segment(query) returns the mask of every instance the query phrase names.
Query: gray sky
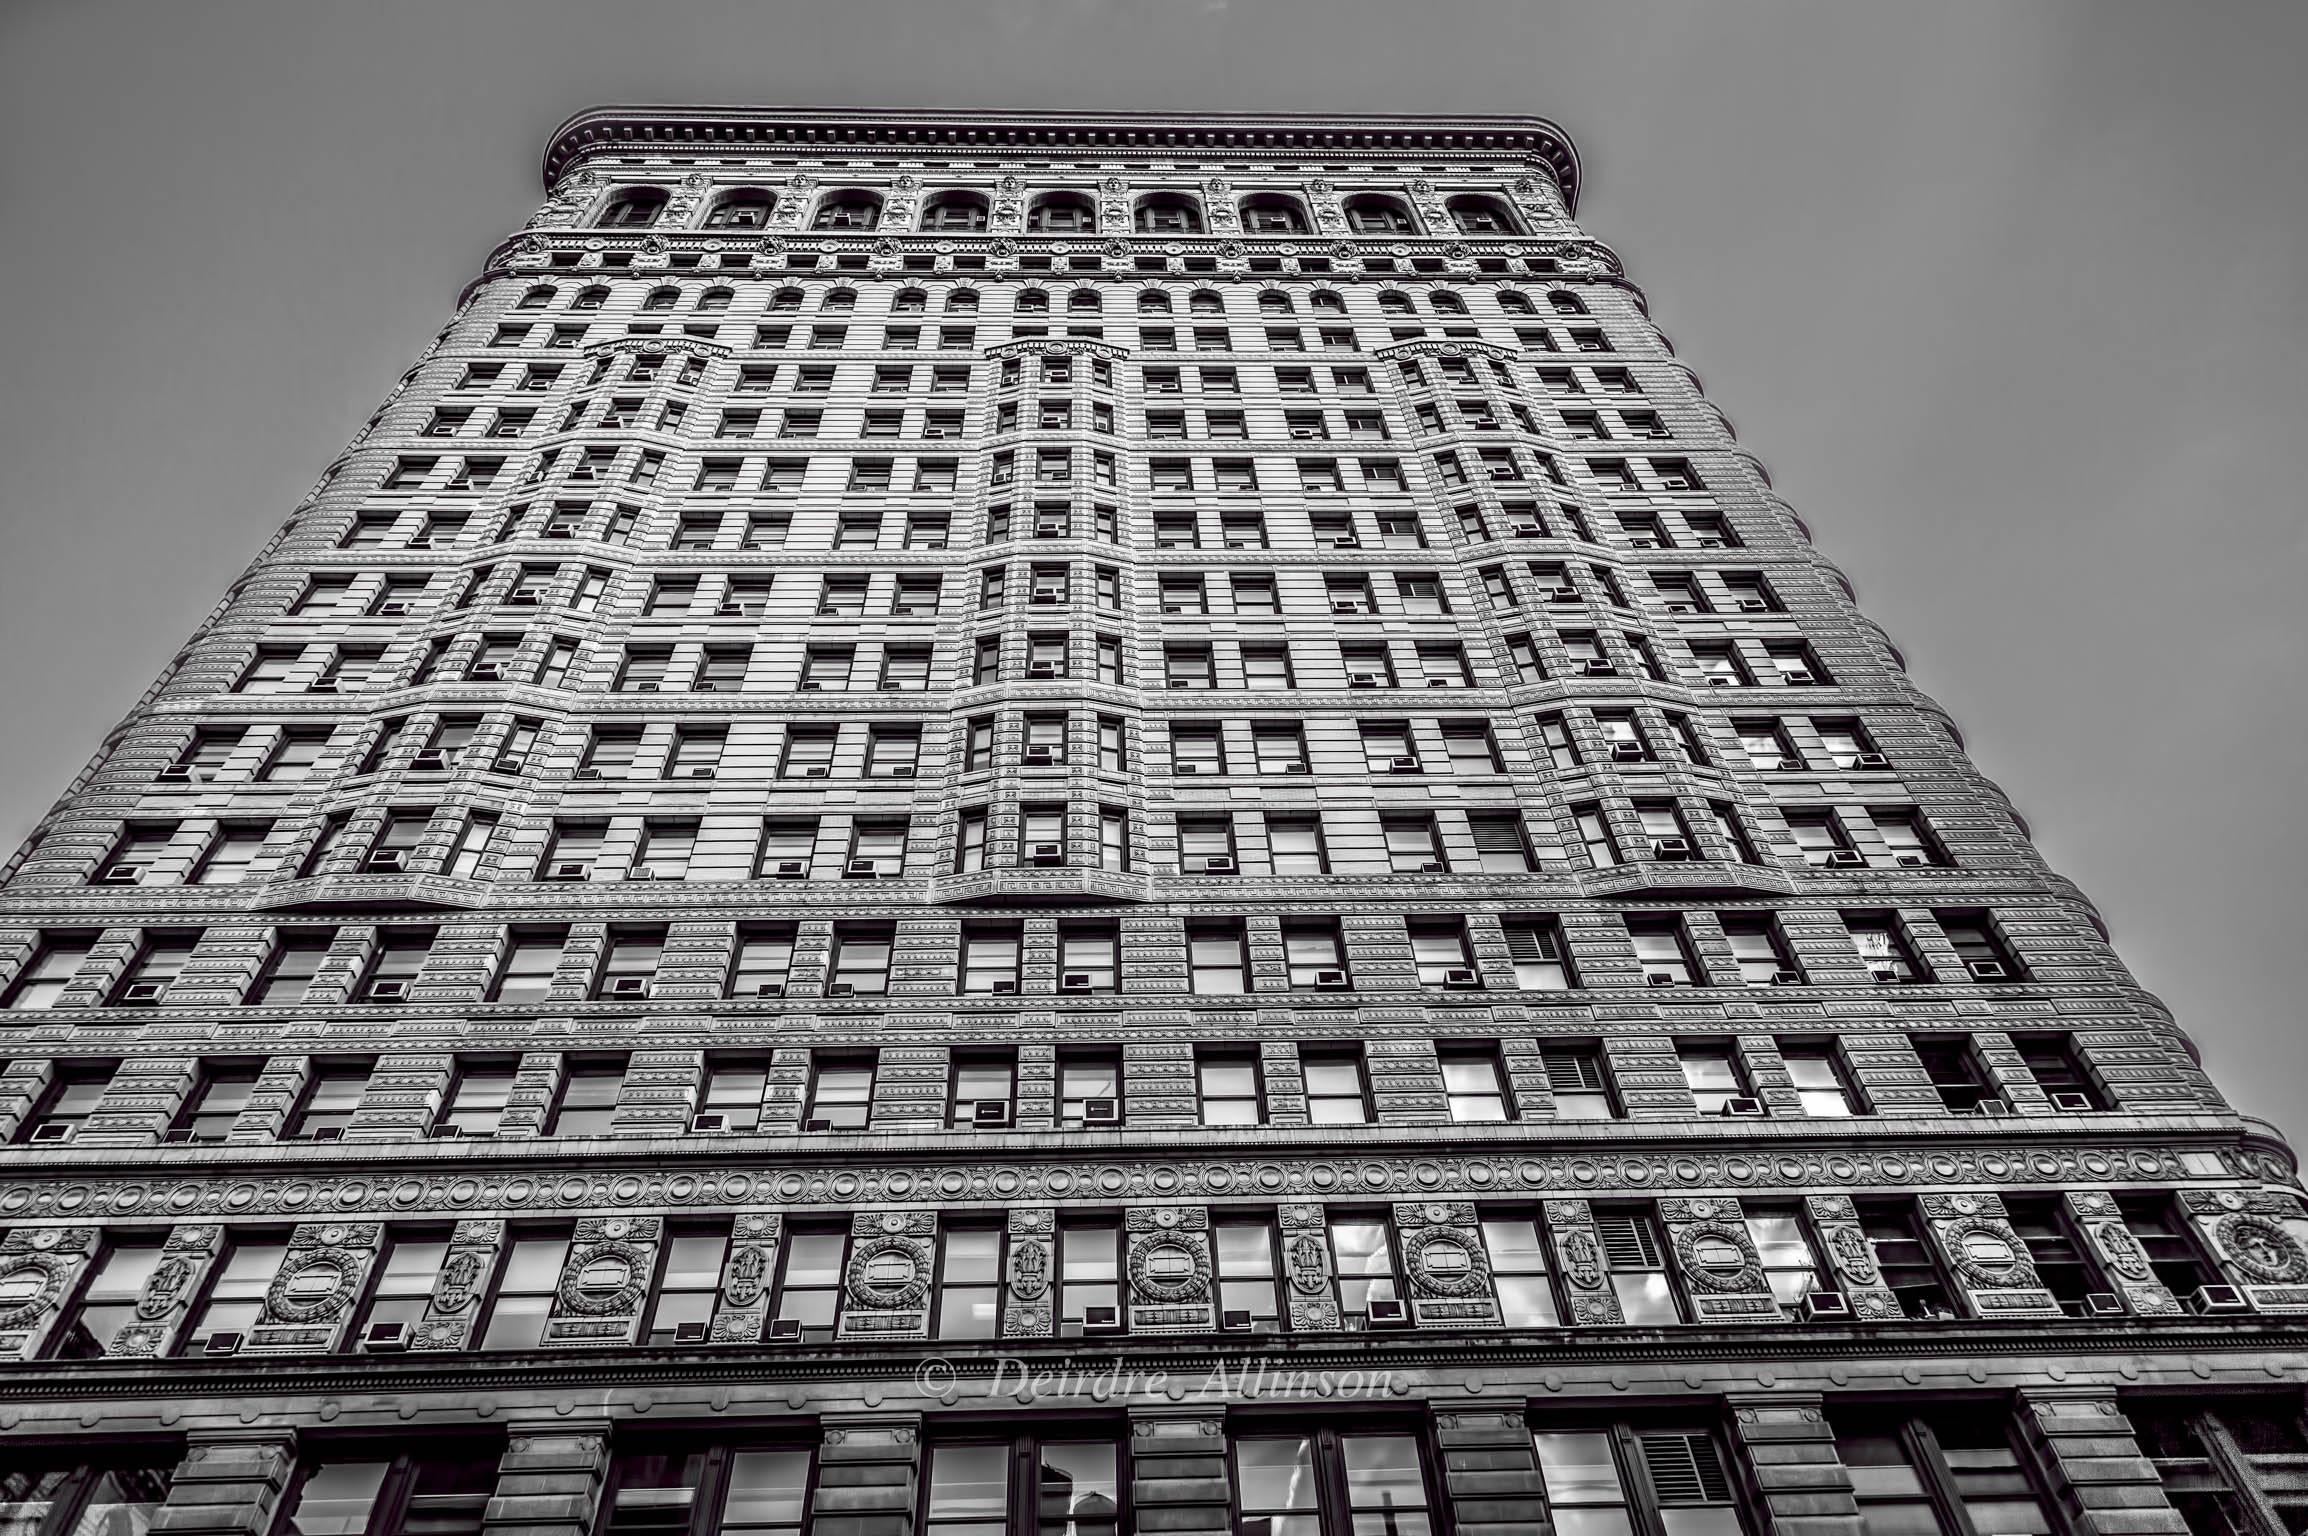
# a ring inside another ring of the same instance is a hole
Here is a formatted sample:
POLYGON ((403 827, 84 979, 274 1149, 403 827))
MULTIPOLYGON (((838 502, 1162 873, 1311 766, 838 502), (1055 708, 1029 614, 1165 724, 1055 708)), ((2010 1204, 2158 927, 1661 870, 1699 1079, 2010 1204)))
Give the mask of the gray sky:
POLYGON ((1589 173, 1582 222, 1621 252, 1664 327, 1994 776, 2022 808, 2050 859, 2096 898, 2134 970, 2171 1003, 2239 1104, 2296 1125, 2308 1043, 2294 1016, 2308 824, 2290 798, 2308 754, 2297 679, 2308 635, 2299 457, 2307 379, 2308 5, 1559 3, 1462 0, 841 0, 837 3, 229 3, 4 0, 0 36, 0 720, 0 840, 18 840, 430 337, 490 246, 534 207, 543 135, 574 110, 606 100, 879 106, 1540 112, 1572 132, 1589 173))

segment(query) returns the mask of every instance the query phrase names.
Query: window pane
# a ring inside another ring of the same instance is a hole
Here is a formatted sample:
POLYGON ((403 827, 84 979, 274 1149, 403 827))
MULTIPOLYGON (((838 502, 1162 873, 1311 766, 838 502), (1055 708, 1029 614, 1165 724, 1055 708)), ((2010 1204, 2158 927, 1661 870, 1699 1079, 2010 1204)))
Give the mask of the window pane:
POLYGON ((386 1461, 326 1463, 314 1467, 304 1481, 286 1527, 291 1536, 361 1536, 368 1528, 370 1514, 390 1465, 386 1461))

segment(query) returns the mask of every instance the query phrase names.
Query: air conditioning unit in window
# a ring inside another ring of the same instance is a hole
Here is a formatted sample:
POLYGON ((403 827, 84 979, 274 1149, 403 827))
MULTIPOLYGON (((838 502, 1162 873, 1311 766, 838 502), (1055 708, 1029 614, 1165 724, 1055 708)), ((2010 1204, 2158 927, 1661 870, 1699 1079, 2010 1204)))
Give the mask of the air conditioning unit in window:
POLYGON ((399 978, 383 978, 369 982, 366 989, 367 998, 372 1001, 406 1001, 410 993, 410 981, 399 978))
POLYGON ((1654 858, 1661 861, 1675 862, 1690 861, 1695 857, 1694 851, 1687 839, 1679 837, 1652 839, 1651 850, 1654 858))
POLYGON ((1725 1100, 1718 1112, 1723 1117, 1761 1117, 1764 1113, 1764 1106, 1758 1098, 1735 1096, 1725 1100))
POLYGON ((709 1326, 707 1322, 699 1320, 676 1322, 673 1342, 678 1345, 702 1345, 708 1341, 709 1326))
POLYGON ((1046 865, 1063 863, 1063 845, 1048 843, 1032 845, 1030 856, 1031 862, 1038 865, 1046 865))
POLYGON ((558 881, 579 881, 588 880, 590 873, 590 865, 580 862, 562 862, 551 865, 546 879, 558 881))
POLYGON ((1043 766, 1052 764, 1054 760, 1054 750, 1046 746, 1033 746, 1025 749, 1023 761, 1028 765, 1043 766))
POLYGON ((1119 1308, 1114 1306, 1091 1306, 1085 1308, 1079 1325, 1083 1334, 1100 1333, 1119 1333, 1122 1327, 1119 1308))
POLYGON ((1863 751, 1855 755, 1852 765, 1854 768, 1882 770, 1891 767, 1887 756, 1879 751, 1863 751))
POLYGON ((822 764, 804 766, 801 776, 805 778, 824 778, 830 776, 830 765, 822 764))
POLYGON ((1716 673, 1707 675, 1705 681, 1707 686, 1728 688, 1738 686, 1740 682, 1737 678, 1716 673))
POLYGON ((1174 766, 1174 773, 1180 775, 1195 775, 1200 773, 1201 769, 1197 764, 1190 762, 1176 762, 1174 766))
POLYGON ((2055 1092, 2049 1095, 2054 1109, 2065 1113, 2090 1112, 2096 1107, 2088 1095, 2074 1092, 2055 1092))
POLYGON ((1781 681, 1784 686, 1809 686, 1815 683, 1815 675, 1807 669, 1792 669, 1781 672, 1781 681))
POLYGON ((1770 605, 1767 600, 1757 597, 1739 598, 1736 605, 1741 612, 1765 612, 1770 611, 1770 605))
POLYGON ((1400 1299, 1374 1298, 1369 1301, 1367 1325, 1373 1329, 1409 1327, 1411 1321, 1406 1305, 1400 1299))
POLYGON ((407 615, 411 606, 407 601, 392 601, 378 604, 375 610, 377 616, 399 617, 407 615))
POLYGON ((165 1144, 190 1144, 195 1140, 194 1131, 191 1126, 178 1126, 165 1129, 162 1138, 165 1144))
POLYGON ((826 989, 826 996, 831 997, 849 997, 855 995, 856 988, 854 983, 841 982, 829 983, 826 989))
POLYGON ((1677 978, 1671 975, 1660 973, 1646 974, 1646 985, 1655 988, 1677 986, 1677 978))
POLYGON ((464 1135, 463 1128, 455 1123, 442 1123, 433 1127, 429 1135, 434 1139, 462 1139, 464 1135))
POLYGON ((1827 851, 1823 866, 1830 868, 1852 868, 1864 866, 1864 859, 1857 850, 1838 848, 1827 851))
POLYGON ((1064 973, 1061 978, 1061 991, 1089 991, 1092 985, 1092 977, 1090 973, 1064 973))
POLYGON ((445 772, 449 766, 446 754, 440 751, 425 751, 417 754, 411 761, 410 772, 445 772))
POLYGON ((1791 969, 1778 969, 1771 974, 1771 985, 1778 986, 1802 985, 1803 977, 1799 971, 1791 969))
POLYGON ((646 977, 611 977, 605 990, 608 996, 622 998, 647 996, 649 981, 646 977))
POLYGON ((1348 683, 1351 688, 1376 688, 1382 685, 1381 674, 1369 672, 1357 672, 1349 675, 1348 683))
POLYGON ((705 1134, 719 1134, 729 1131, 728 1117, 726 1113, 714 1112, 703 1112, 693 1115, 689 1128, 694 1132, 705 1134))
POLYGON ((1575 586, 1560 585, 1548 588, 1543 595, 1546 601, 1553 603, 1577 603, 1581 601, 1581 595, 1575 586))
POLYGON ((1592 659, 1582 663, 1581 672, 1587 676, 1615 676, 1615 666, 1607 660, 1592 659))
POLYGON ((1388 768, 1391 773, 1416 773, 1422 770, 1419 758, 1412 755, 1394 756, 1389 761, 1388 768))
POLYGON ((507 594, 505 601, 507 606, 540 607, 543 600, 541 592, 525 589, 517 589, 507 594))
POLYGON ((1016 995, 1019 989, 1018 982, 1013 979, 998 979, 991 982, 988 987, 989 995, 1016 995))
POLYGON ((1992 1098, 1981 1098, 1974 1107, 1974 1113, 1989 1117, 2002 1117, 2011 1115, 2010 1106, 2004 1099, 1992 1098))
POLYGON ((804 679, 797 684, 797 691, 810 692, 823 691, 824 687, 822 682, 814 679, 804 679))
POLYGON ((836 1129, 834 1120, 824 1117, 813 1117, 804 1121, 802 1129, 805 1133, 830 1133, 836 1129))
POLYGON ((1430 860, 1421 862, 1416 873, 1425 874, 1436 874, 1447 873, 1447 865, 1438 860, 1430 860))
POLYGON ((1847 1321, 1851 1319, 1852 1311, 1847 1297, 1841 1292, 1815 1290, 1807 1294, 1798 1304, 1798 1313, 1805 1321, 1847 1321))
POLYGON ((1010 1122, 1010 1104, 1005 1100, 980 1100, 973 1103, 971 1113, 971 1125, 982 1128, 1005 1128, 1010 1122))
POLYGON ((34 1128, 28 1139, 31 1144, 63 1144, 72 1140, 76 1127, 73 1123, 59 1122, 39 1125, 34 1128))
POLYGON ((808 872, 807 862, 800 860, 787 860, 776 863, 773 872, 773 877, 790 879, 805 878, 808 872))
POLYGON ((1351 599, 1342 599, 1332 601, 1332 610, 1335 614, 1350 615, 1356 614, 1362 611, 1358 602, 1351 599))
POLYGON ((314 1128, 303 1138, 318 1143, 338 1142, 344 1139, 345 1128, 341 1126, 320 1126, 314 1128))
POLYGON ((1331 541, 1331 547, 1341 549, 1352 549, 1361 547, 1358 535, 1351 533, 1345 533, 1334 536, 1331 541))
POLYGON ((203 1353, 209 1355, 231 1355, 237 1353, 244 1341, 244 1334, 237 1331, 219 1331, 209 1335, 203 1347, 203 1353))
POLYGON ((141 866, 129 865, 117 865, 105 870, 100 878, 100 883, 110 885, 132 885, 141 882, 144 871, 141 866))
POLYGON ((363 1328, 359 1340, 360 1350, 370 1353, 392 1353, 406 1351, 410 1340, 410 1325, 405 1321, 372 1321, 363 1328))
POLYGON ((769 1342, 798 1343, 802 1338, 802 1322, 796 1318, 775 1318, 770 1321, 767 1338, 769 1342))
POLYGON ((661 683, 654 681, 644 681, 633 684, 632 691, 639 693, 655 693, 661 691, 661 683))
POLYGON ((1221 1311, 1220 1324, 1222 1331, 1250 1331, 1254 1323, 1253 1313, 1247 1309, 1226 1309, 1221 1311))
POLYGON ((631 881, 651 881, 667 877, 650 865, 636 865, 629 868, 625 878, 631 881))
POLYGON ((403 849, 381 849, 371 852, 366 861, 366 869, 372 872, 402 872, 406 866, 407 854, 403 849))
POLYGON ((542 531, 542 538, 566 540, 575 538, 575 530, 571 528, 555 526, 550 526, 542 531))
POLYGON ((1083 1116, 1085 1125, 1118 1125, 1121 1121, 1121 1110, 1119 1100, 1109 1097, 1084 1099, 1083 1116))
POLYGON ((1030 679, 1051 679, 1058 675, 1055 663, 1041 662, 1030 664, 1026 673, 1030 679))
POLYGON ((1325 969, 1316 971, 1314 975, 1314 985, 1321 989, 1343 989, 1349 985, 1348 973, 1342 969, 1325 969))
POLYGON ((495 662, 475 662, 468 669, 467 681, 499 681, 503 675, 502 664, 495 662))
POLYGON ((156 775, 156 781, 173 783, 194 782, 195 771, 192 765, 180 763, 161 768, 156 775))
POLYGON ((435 540, 429 535, 419 534, 408 539, 405 543, 404 548, 414 550, 428 550, 434 547, 435 540))
POLYGON ((916 765, 908 764, 900 764, 892 767, 888 770, 888 777, 899 779, 909 779, 914 777, 916 773, 916 765))
POLYGON ((1476 970, 1469 968, 1452 968, 1445 971, 1443 977, 1443 986, 1454 988, 1473 988, 1479 985, 1479 976, 1476 970))
POLYGON ((1230 856, 1208 856, 1202 860, 1203 872, 1209 874, 1230 874, 1235 872, 1236 868, 1235 860, 1230 856))
POLYGON ((1522 538, 1537 538, 1543 536, 1543 530, 1540 524, 1533 522, 1520 522, 1512 525, 1510 530, 1513 537, 1522 538))
POLYGON ((2125 1309, 2121 1300, 2115 1293, 2087 1293, 2082 1302, 2083 1315, 2091 1317, 2113 1317, 2125 1315, 2125 1309))
POLYGON ((1928 867, 1931 861, 1927 854, 1911 851, 1902 851, 1894 855, 1894 863, 1899 867, 1928 867))
POLYGON ((1969 974, 1976 980, 2000 980, 2009 979, 2010 973, 2008 969, 2002 962, 1994 960, 1973 960, 1968 963, 1969 974))
POLYGON ((2197 1312, 2203 1314, 2239 1312, 2247 1309, 2247 1302, 2241 1290, 2234 1286, 2223 1284, 2208 1284, 2201 1287, 2191 1296, 2190 1303, 2197 1312))
POLYGON ((1631 741, 1617 741, 1612 744, 1611 751, 1612 758, 1617 761, 1642 761, 1645 757, 1645 750, 1640 743, 1631 741))

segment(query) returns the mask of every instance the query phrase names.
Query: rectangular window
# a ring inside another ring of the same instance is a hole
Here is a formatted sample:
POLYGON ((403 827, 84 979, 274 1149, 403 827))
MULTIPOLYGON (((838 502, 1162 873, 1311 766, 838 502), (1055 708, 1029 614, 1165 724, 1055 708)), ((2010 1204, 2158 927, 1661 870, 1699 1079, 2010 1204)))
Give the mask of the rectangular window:
POLYGON ((602 1137, 610 1132, 627 1073, 629 1059, 622 1056, 566 1058, 560 1090, 545 1130, 547 1137, 602 1137))
POLYGON ((1301 1063, 1310 1122, 1316 1126, 1371 1124, 1372 1115, 1362 1051, 1359 1046, 1323 1046, 1301 1050, 1301 1063))
POLYGON ((1324 1430, 1304 1434, 1240 1435, 1231 1441, 1240 1536, 1345 1536, 1431 1536, 1437 1528, 1431 1515, 1426 1466, 1419 1438, 1409 1434, 1324 1430))
POLYGON ((1241 995, 1249 992, 1248 964, 1243 925, 1240 919, 1190 919, 1186 926, 1192 992, 1197 995, 1241 995))
POLYGON ((1447 1043, 1438 1045, 1437 1052, 1449 1116, 1454 1123, 1501 1123, 1514 1119, 1499 1048, 1495 1042, 1476 1043, 1447 1043))
POLYGON ((1817 1118, 1847 1118, 1857 1113, 1857 1098, 1846 1077, 1838 1048, 1833 1041, 1799 1043, 1781 1042, 1781 1054, 1805 1115, 1817 1118))
POLYGON ((1704 1430, 1648 1429, 1614 1424, 1606 1428, 1541 1428, 1533 1435, 1550 1513, 1561 1536, 1625 1536, 1634 1532, 1657 1532, 1659 1536, 1740 1536, 1742 1527, 1725 1461, 1713 1435, 1704 1430))
POLYGON ((1881 1412, 1839 1408, 1830 1416, 1838 1455, 1849 1471, 1865 1536, 1987 1536, 2045 1536, 2056 1528, 2014 1444, 2005 1413, 1995 1404, 1949 1405, 1909 1419, 1881 1412))
POLYGON ((1656 1222, 1647 1208, 1598 1209, 1594 1213, 1597 1237, 1602 1248, 1607 1276, 1627 1323, 1635 1325, 1675 1324, 1681 1321, 1680 1309, 1667 1272, 1663 1245, 1656 1222))
POLYGON ((1218 1047, 1198 1047, 1196 1051, 1196 1075, 1200 1124, 1207 1126, 1251 1126, 1264 1123, 1258 1056, 1254 1052, 1218 1047))

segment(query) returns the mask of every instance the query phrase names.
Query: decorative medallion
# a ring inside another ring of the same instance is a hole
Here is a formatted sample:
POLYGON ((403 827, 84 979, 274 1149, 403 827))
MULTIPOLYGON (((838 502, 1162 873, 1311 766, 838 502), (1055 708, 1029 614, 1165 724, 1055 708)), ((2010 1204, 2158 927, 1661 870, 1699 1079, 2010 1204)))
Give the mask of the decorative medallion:
MULTIPOLYGON (((898 1310, 918 1305, 926 1295, 930 1284, 928 1269, 916 1244, 909 1238, 894 1235, 866 1238, 857 1244, 845 1273, 845 1289, 852 1304, 876 1310, 898 1310)), ((893 1219, 902 1233, 905 1222, 904 1216, 884 1217, 884 1231, 893 1219)))
POLYGON ((2295 1283, 2308 1279, 2308 1256, 2279 1222, 2266 1216, 2238 1213, 2224 1216, 2214 1224, 2214 1235, 2230 1260, 2252 1280, 2264 1283, 2295 1283))

